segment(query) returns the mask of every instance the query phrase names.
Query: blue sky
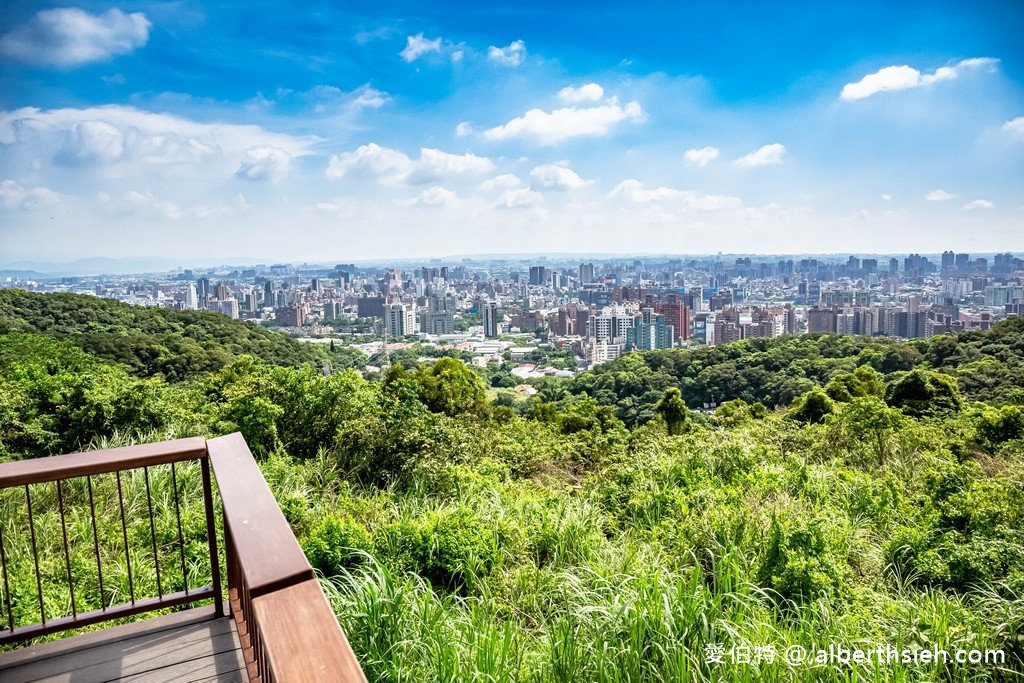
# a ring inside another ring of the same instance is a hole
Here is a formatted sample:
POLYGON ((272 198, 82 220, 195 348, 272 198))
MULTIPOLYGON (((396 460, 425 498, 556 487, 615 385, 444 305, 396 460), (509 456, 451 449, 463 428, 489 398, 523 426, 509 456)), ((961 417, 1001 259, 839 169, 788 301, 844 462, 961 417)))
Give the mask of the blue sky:
POLYGON ((354 259, 552 251, 626 253, 983 251, 1024 249, 1024 50, 1017 34, 1024 21, 1021 2, 675 3, 529 2, 511 4, 394 2, 298 3, 16 3, 0 19, 0 262, 63 261, 92 256, 341 261, 354 259))

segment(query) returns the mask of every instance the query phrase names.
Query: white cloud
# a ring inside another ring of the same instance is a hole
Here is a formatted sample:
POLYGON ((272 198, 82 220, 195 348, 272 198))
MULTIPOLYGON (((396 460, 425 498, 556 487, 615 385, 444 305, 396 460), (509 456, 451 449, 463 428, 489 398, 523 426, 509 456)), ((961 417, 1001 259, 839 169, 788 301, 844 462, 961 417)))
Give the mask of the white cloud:
POLYGON ((12 150, 21 150, 37 159, 51 158, 57 164, 68 166, 124 166, 123 172, 130 176, 136 174, 138 167, 132 164, 166 168, 187 167, 202 177, 229 176, 236 172, 238 162, 251 148, 265 146, 282 149, 292 158, 308 155, 320 138, 294 136, 271 132, 257 126, 198 122, 167 114, 161 114, 115 105, 84 109, 41 110, 34 108, 24 108, 13 111, 0 111, 0 143, 12 146, 12 150))
POLYGON ((538 205, 543 202, 543 196, 539 193, 526 188, 510 190, 502 194, 497 201, 495 207, 501 209, 507 209, 530 208, 538 205))
POLYGON ((1011 136, 1024 141, 1024 116, 1020 117, 1017 117, 1003 124, 1002 130, 1007 131, 1011 136))
POLYGON ((238 178, 248 180, 269 180, 277 182, 284 178, 291 169, 292 156, 285 149, 264 145, 258 145, 250 148, 246 151, 239 168, 234 175, 238 178))
POLYGON ((963 60, 951 66, 941 67, 931 74, 924 74, 918 70, 907 65, 885 67, 874 73, 865 76, 857 83, 849 83, 844 86, 840 95, 840 99, 852 101, 866 98, 881 92, 896 91, 926 86, 937 82, 955 79, 966 70, 984 67, 994 67, 1000 60, 989 58, 972 58, 963 60))
POLYGON ((400 55, 406 62, 411 63, 426 54, 432 52, 440 52, 441 48, 441 38, 431 39, 426 39, 422 32, 414 36, 407 36, 407 46, 400 53, 400 55))
POLYGON ((526 47, 524 41, 520 40, 516 40, 504 48, 493 46, 488 47, 488 57, 491 61, 505 66, 514 67, 519 66, 525 60, 526 54, 526 47))
POLYGON ((326 172, 327 179, 337 180, 347 176, 367 177, 374 178, 386 183, 402 182, 413 171, 413 162, 408 156, 399 151, 382 147, 373 142, 359 147, 353 151, 335 155, 330 158, 326 172))
POLYGON ((749 168, 782 163, 782 158, 786 151, 785 146, 779 143, 774 143, 763 146, 756 151, 737 159, 735 163, 739 166, 749 168))
POLYGON ((49 205, 57 202, 61 197, 57 192, 44 187, 27 188, 12 180, 2 180, 0 184, 0 210, 13 211, 29 211, 44 205, 49 205))
POLYGON ((928 201, 947 201, 955 198, 958 196, 940 189, 936 189, 926 194, 924 198, 928 201))
POLYGON ((325 175, 333 181, 350 175, 373 178, 387 184, 405 182, 419 184, 464 174, 479 174, 491 172, 495 166, 490 159, 469 153, 457 155, 430 148, 421 148, 419 160, 413 160, 403 152, 371 143, 362 146, 353 151, 331 156, 325 175))
POLYGON ((426 207, 441 207, 454 205, 459 199, 456 193, 446 188, 438 186, 434 186, 422 191, 415 200, 413 200, 412 205, 426 207))
POLYGON ((691 208, 700 211, 717 211, 727 209, 738 209, 743 207, 740 198, 726 196, 712 195, 702 195, 689 190, 681 190, 665 187, 660 187, 653 189, 644 188, 642 183, 635 179, 628 179, 622 181, 607 195, 612 198, 620 197, 636 203, 644 204, 649 203, 675 201, 687 208, 691 208))
POLYGON ((163 217, 174 220, 184 218, 185 212, 175 203, 157 198, 150 192, 129 191, 122 196, 121 204, 116 207, 123 213, 146 213, 163 217))
POLYGON ((994 205, 991 201, 983 199, 980 199, 969 202, 962 207, 966 210, 989 209, 993 208, 994 205))
POLYGON ((645 189, 640 181, 635 179, 627 179, 622 181, 609 193, 609 198, 621 197, 637 203, 644 203, 669 200, 683 196, 681 191, 665 187, 661 187, 654 189, 645 189))
POLYGON ((479 157, 471 153, 460 155, 447 153, 436 149, 422 148, 420 158, 408 178, 409 182, 416 183, 429 182, 436 179, 450 177, 463 174, 481 174, 490 172, 495 169, 493 162, 485 157, 479 157))
POLYGON ((480 189, 484 191, 490 191, 498 189, 510 189, 520 187, 523 181, 514 174, 502 174, 485 181, 480 185, 480 189))
POLYGON ((556 96, 561 100, 571 104, 575 104, 600 101, 604 94, 604 90, 598 83, 590 83, 579 87, 568 86, 560 90, 556 96))
POLYGON ((892 195, 887 193, 883 193, 881 196, 882 199, 886 201, 891 201, 892 199, 892 195))
POLYGON ((391 99, 388 93, 375 89, 369 84, 365 84, 352 93, 354 97, 351 101, 351 106, 355 109, 376 109, 381 107, 390 102, 391 99))
POLYGON ((136 48, 146 44, 151 24, 143 13, 126 14, 117 9, 112 9, 101 15, 94 15, 77 8, 58 8, 38 12, 28 23, 0 37, 0 54, 19 60, 35 64, 68 68, 92 62, 107 60, 115 56, 128 53, 136 48))
POLYGON ((536 167, 531 171, 530 176, 532 178, 531 189, 536 190, 547 190, 564 191, 582 188, 589 183, 569 168, 552 164, 547 164, 536 167))
POLYGON ((125 146, 125 141, 121 131, 116 125, 103 121, 82 121, 71 125, 66 134, 63 142, 55 157, 58 162, 68 165, 95 165, 117 161, 123 157, 125 146))
POLYGON ((484 138, 491 140, 503 140, 521 138, 530 138, 543 145, 553 145, 571 138, 585 136, 605 136, 615 124, 623 121, 642 122, 646 117, 638 101, 631 101, 623 107, 614 98, 608 104, 587 108, 567 107, 548 112, 538 109, 533 109, 503 125, 483 131, 484 138))
POLYGON ((460 122, 456 127, 455 131, 456 135, 460 137, 464 137, 472 134, 475 132, 470 122, 460 122))
POLYGON ((684 154, 684 158, 689 165, 703 167, 718 157, 720 153, 716 147, 709 146, 699 149, 693 149, 687 150, 684 154))

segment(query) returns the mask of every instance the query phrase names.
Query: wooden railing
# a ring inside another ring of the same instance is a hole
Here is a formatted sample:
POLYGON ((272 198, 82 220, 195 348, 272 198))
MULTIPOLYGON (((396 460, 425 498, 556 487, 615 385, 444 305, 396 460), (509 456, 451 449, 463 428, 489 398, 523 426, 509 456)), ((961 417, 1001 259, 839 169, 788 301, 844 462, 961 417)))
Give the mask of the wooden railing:
POLYGON ((229 597, 245 655, 250 680, 277 683, 297 681, 365 682, 365 677, 310 566, 260 472, 242 436, 237 433, 207 441, 207 447, 224 506, 224 527, 229 597))
POLYGON ((0 560, 5 628, 0 634, 0 645, 111 620, 213 598, 218 616, 223 614, 210 472, 204 439, 195 438, 0 464, 0 560), (205 518, 205 539, 212 586, 190 587, 181 517, 184 464, 196 462, 200 464, 205 518), (162 477, 171 481, 173 506, 162 500, 167 516, 173 507, 172 541, 158 543, 150 472, 158 468, 170 469, 162 477), (40 622, 19 624, 14 610, 16 597, 28 602, 27 590, 13 591, 23 580, 22 573, 31 573, 40 622), (144 503, 149 530, 148 547, 142 548, 129 543, 129 531, 138 521, 133 514, 139 503, 144 503), (155 573, 156 595, 138 595, 137 578, 155 573), (93 596, 92 605, 98 601, 101 608, 79 612, 76 596, 93 596), (125 479, 132 480, 131 493, 139 499, 144 488, 145 500, 125 502, 125 479), (178 589, 170 592, 166 574, 180 569, 173 581, 178 589), (55 545, 59 547, 57 559, 46 555, 55 545), (82 556, 92 555, 89 562, 81 562, 82 556), (112 602, 118 595, 128 599, 112 602))
POLYGON ((223 613, 211 469, 216 480, 222 504, 228 596, 251 682, 321 681, 365 683, 365 677, 312 570, 240 433, 209 440, 196 438, 0 464, 0 569, 3 591, 0 645, 160 609, 213 599, 216 616, 223 613), (210 586, 190 587, 185 545, 195 541, 196 530, 182 524, 182 508, 193 501, 180 499, 187 489, 181 480, 193 474, 196 461, 200 470, 210 586), (33 573, 40 622, 25 624, 15 618, 16 600, 27 601, 23 572, 33 573), (149 546, 143 549, 129 542, 129 535, 138 537, 138 507, 144 487, 149 546), (137 596, 134 578, 144 569, 147 576, 155 576, 156 596, 137 596), (46 598, 56 581, 54 565, 63 565, 67 590, 48 606, 46 598), (78 612, 75 595, 98 596, 102 608, 78 612), (44 534, 47 542, 62 548, 61 562, 39 556, 44 534), (155 505, 150 471, 162 467, 163 496, 155 505), (114 603, 110 596, 121 594, 110 586, 114 577, 127 580, 128 600, 114 603), (83 578, 82 545, 90 545, 96 571, 83 578), (97 506, 93 482, 98 476, 108 497, 97 506), (126 507, 124 479, 131 476, 130 492, 136 496, 126 507), (115 525, 119 542, 111 543, 109 524, 115 525), (24 491, 24 509, 20 504, 19 489, 24 491), (164 592, 172 582, 178 590, 164 592))

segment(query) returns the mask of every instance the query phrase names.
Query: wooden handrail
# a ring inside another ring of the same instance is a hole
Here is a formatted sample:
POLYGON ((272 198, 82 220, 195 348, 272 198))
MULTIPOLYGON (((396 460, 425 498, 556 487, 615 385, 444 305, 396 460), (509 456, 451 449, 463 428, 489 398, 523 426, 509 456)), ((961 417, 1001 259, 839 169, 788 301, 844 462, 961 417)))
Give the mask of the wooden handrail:
POLYGON ((205 459, 207 454, 206 443, 202 436, 182 439, 95 451, 2 463, 0 470, 0 489, 133 469, 180 461, 205 459))
POLYGON ((244 439, 239 432, 206 441, 206 446, 223 504, 225 528, 230 530, 233 553, 244 576, 250 596, 254 597, 314 578, 312 569, 274 498, 244 439))
POLYGON ((310 565, 279 508, 242 435, 235 433, 207 441, 208 457, 216 478, 224 506, 224 526, 229 596, 244 654, 249 680, 267 683, 281 683, 322 681, 326 683, 366 683, 366 679, 310 565))

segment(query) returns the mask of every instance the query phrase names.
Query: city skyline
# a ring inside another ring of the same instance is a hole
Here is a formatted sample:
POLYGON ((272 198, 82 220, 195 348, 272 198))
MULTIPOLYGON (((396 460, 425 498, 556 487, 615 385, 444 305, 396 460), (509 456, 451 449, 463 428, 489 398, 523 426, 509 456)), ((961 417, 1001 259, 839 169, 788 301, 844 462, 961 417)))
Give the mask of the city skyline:
POLYGON ((773 8, 742 2, 728 8, 542 4, 492 5, 451 12, 435 5, 392 3, 388 8, 315 6, 299 14, 267 2, 244 10, 193 3, 79 3, 73 7, 15 6, 0 21, 0 267, 27 262, 67 263, 82 258, 140 259, 158 257, 187 264, 235 253, 238 261, 402 260, 542 252, 647 254, 988 252, 1024 250, 1024 58, 1013 28, 1024 24, 1024 8, 1016 3, 844 3, 824 8, 804 2, 773 8))

